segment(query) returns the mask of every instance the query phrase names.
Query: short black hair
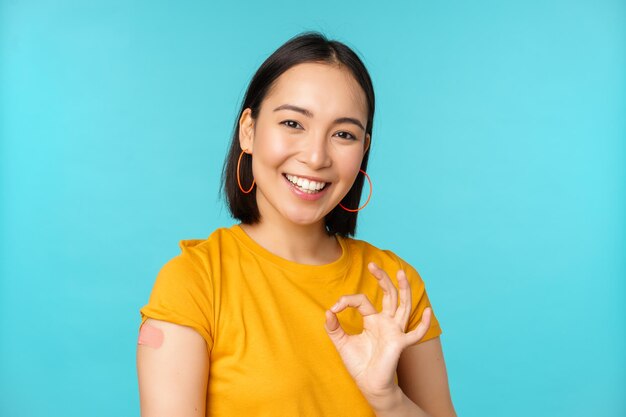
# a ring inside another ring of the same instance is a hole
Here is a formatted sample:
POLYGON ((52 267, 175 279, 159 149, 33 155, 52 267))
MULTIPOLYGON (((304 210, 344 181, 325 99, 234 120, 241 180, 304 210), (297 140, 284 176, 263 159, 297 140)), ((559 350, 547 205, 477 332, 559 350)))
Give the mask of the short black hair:
MULTIPOLYGON (((253 76, 247 89, 237 118, 236 118, 230 147, 224 163, 222 175, 222 189, 225 195, 229 209, 233 217, 245 224, 255 224, 261 219, 256 200, 256 187, 247 195, 240 191, 237 181, 237 164, 241 151, 239 139, 239 121, 245 109, 250 107, 252 119, 257 119, 264 98, 279 76, 292 67, 302 63, 324 63, 342 66, 349 70, 363 90, 367 101, 368 118, 365 131, 370 137, 370 144, 363 157, 361 169, 366 171, 371 143, 375 103, 375 99, 372 81, 366 67, 354 51, 343 43, 335 40, 329 40, 325 35, 315 31, 307 31, 293 37, 281 46, 264 61, 253 76)), ((338 205, 325 216, 326 231, 330 234, 339 234, 343 236, 350 236, 355 234, 358 213, 345 211, 338 205)), ((359 205, 365 178, 360 171, 353 185, 341 202, 346 207, 355 208, 359 205)), ((242 184, 246 187, 253 182, 251 157, 244 155, 241 162, 240 175, 242 184)))

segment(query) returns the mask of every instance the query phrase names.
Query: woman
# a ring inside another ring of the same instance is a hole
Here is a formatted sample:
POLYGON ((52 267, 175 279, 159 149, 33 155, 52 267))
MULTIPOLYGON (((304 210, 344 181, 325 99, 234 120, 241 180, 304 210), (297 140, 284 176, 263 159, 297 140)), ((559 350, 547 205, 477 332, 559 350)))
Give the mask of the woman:
POLYGON ((206 239, 180 240, 181 254, 168 261, 159 272, 148 304, 141 309, 142 320, 137 349, 137 360, 142 416, 454 416, 440 340, 441 328, 432 312, 423 281, 413 268, 393 253, 349 237, 354 234, 368 160, 374 112, 374 93, 369 74, 356 54, 345 45, 309 31, 286 42, 263 63, 252 79, 237 119, 223 174, 223 184, 231 214, 242 223, 218 229, 206 239))

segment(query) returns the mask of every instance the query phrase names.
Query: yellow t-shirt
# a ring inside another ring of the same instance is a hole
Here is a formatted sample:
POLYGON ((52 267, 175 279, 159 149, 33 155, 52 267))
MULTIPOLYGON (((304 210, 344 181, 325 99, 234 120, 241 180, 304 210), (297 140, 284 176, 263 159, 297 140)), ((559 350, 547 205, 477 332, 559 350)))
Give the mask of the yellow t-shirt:
MULTIPOLYGON (((305 265, 286 260, 268 251, 251 239, 238 224, 229 228, 219 228, 206 239, 181 240, 179 244, 182 252, 164 265, 157 276, 148 304, 140 309, 143 324, 148 317, 192 327, 206 340, 210 363, 207 400, 207 416, 222 417, 239 416, 374 416, 373 412, 344 366, 340 357, 324 329, 325 313, 342 295, 364 293, 377 309, 381 311, 383 294, 376 279, 368 272, 367 265, 372 260, 386 271, 397 287, 396 272, 403 267, 411 284, 413 305, 407 331, 416 327, 425 308, 431 306, 422 280, 416 270, 390 251, 379 249, 363 241, 337 236, 343 252, 339 259, 327 265, 305 265)), ((356 334, 362 332, 362 318, 355 309, 348 309, 337 316, 347 333, 356 334)), ((443 332, 434 313, 428 332, 418 343, 437 337, 443 332)))

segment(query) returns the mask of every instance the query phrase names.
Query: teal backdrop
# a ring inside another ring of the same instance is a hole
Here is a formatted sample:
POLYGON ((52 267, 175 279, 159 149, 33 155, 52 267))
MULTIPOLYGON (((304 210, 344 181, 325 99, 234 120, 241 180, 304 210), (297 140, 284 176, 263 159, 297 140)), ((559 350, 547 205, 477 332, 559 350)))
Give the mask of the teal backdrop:
POLYGON ((397 252, 420 271, 443 329, 442 340, 454 404, 460 416, 625 416, 626 404, 626 4, 622 1, 364 1, 266 2, 2 0, 0 4, 0 208, 0 416, 139 416, 135 354, 140 315, 161 265, 178 253, 180 239, 205 238, 217 227, 233 224, 218 193, 223 157, 247 83, 262 61, 287 39, 305 30, 318 30, 355 48, 370 70, 378 96, 369 173, 375 183, 372 201, 361 214, 357 237, 397 252))

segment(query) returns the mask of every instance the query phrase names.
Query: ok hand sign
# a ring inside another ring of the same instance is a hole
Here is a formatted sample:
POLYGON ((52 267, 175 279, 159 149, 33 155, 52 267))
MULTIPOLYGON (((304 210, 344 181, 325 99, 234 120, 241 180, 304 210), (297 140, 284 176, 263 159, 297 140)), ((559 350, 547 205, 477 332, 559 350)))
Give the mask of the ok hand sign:
POLYGON ((341 357, 347 369, 366 398, 379 398, 390 394, 397 388, 394 378, 400 355, 404 349, 420 340, 426 333, 430 325, 431 309, 425 308, 420 324, 412 331, 405 333, 411 310, 411 292, 409 283, 403 270, 399 270, 397 274, 400 301, 398 305, 398 291, 387 274, 372 261, 367 267, 377 280, 384 293, 382 312, 378 312, 364 294, 344 295, 326 314, 325 328, 341 357), (357 335, 347 335, 338 321, 337 314, 349 307, 356 308, 363 317, 363 332, 357 335))

